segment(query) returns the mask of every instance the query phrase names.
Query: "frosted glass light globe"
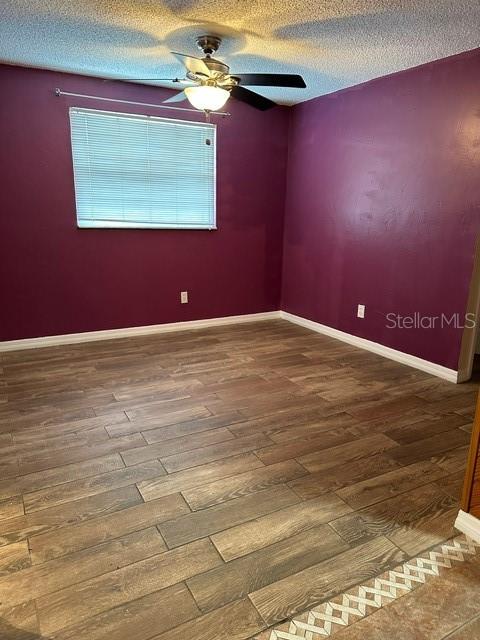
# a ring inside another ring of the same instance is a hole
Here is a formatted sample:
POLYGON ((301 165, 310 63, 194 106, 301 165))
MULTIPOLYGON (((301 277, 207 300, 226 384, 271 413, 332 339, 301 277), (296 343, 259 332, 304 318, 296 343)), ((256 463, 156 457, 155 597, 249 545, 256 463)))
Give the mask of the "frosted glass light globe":
POLYGON ((216 111, 222 108, 230 96, 230 93, 226 90, 219 87, 204 85, 203 86, 189 87, 185 89, 185 93, 189 102, 197 109, 205 111, 216 111))

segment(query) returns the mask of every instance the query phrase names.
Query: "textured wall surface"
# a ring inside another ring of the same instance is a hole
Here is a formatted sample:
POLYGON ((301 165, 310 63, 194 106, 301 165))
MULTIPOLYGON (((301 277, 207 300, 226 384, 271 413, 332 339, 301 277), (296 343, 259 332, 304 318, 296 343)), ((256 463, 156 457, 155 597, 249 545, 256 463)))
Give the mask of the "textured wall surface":
POLYGON ((480 50, 413 69, 294 107, 291 121, 283 270, 282 309, 451 368, 457 368, 462 330, 451 327, 428 329, 387 329, 386 314, 437 316, 464 313, 472 268, 475 237, 480 229, 480 50), (366 319, 356 319, 356 304, 366 304, 366 319))
MULTIPOLYGON (((70 91, 158 103, 170 95, 169 91, 44 71, 0 66, 2 97, 0 104, 0 208, 0 340, 4 340, 268 311, 279 308, 288 111, 281 106, 266 115, 240 103, 231 105, 232 117, 218 120, 217 154, 217 231, 77 229, 76 223, 68 113, 69 104, 121 111, 142 112, 146 109, 53 96, 55 86, 70 91), (189 304, 180 305, 179 290, 189 290, 189 304)), ((151 115, 182 117, 183 113, 151 109, 151 115)))
MULTIPOLYGON (((476 236, 480 231, 480 53, 479 49, 287 109, 281 107, 265 114, 232 102, 233 117, 218 121, 218 232, 76 229, 68 117, 68 105, 110 108, 104 103, 53 97, 54 86, 68 90, 158 103, 168 91, 63 74, 4 66, 0 68, 2 99, 0 106, 0 168, 2 179, 0 222, 0 340, 122 327, 273 310, 280 307, 280 288, 283 279, 282 309, 452 368, 457 368, 462 330, 454 327, 388 329, 386 314, 434 316, 464 313, 476 236), (179 290, 190 291, 190 304, 179 305, 179 290), (356 319, 356 304, 366 304, 366 319, 356 319), (284 228, 285 184, 288 188, 284 228), (282 275, 282 231, 284 235, 282 275)), ((109 107, 118 110, 144 112, 145 108, 109 107)), ((154 115, 169 113, 152 109, 154 115)))

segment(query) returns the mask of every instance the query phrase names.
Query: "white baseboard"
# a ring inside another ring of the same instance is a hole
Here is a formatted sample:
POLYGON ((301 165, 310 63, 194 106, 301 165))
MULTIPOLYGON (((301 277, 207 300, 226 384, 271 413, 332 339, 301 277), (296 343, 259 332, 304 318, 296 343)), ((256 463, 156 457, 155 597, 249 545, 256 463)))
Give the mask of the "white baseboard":
POLYGON ((24 339, 0 342, 0 352, 4 352, 45 347, 80 343, 148 335, 212 327, 276 319, 280 318, 280 311, 270 311, 272 312, 257 313, 180 322, 107 330, 41 337, 24 339))
POLYGON ((457 529, 475 541, 480 543, 480 520, 468 513, 461 510, 460 509, 453 527, 457 529))
POLYGON ((458 372, 417 357, 347 333, 284 311, 266 312, 189 321, 106 330, 31 338, 0 342, 0 352, 6 352, 20 350, 46 347, 148 335, 244 323, 282 318, 288 321, 347 343, 401 363, 413 367, 455 383, 459 381, 458 372))
POLYGON ((309 329, 337 339, 357 347, 370 351, 379 355, 439 377, 454 383, 458 383, 458 372, 440 365, 377 343, 333 328, 281 310, 280 316, 284 319, 309 329))

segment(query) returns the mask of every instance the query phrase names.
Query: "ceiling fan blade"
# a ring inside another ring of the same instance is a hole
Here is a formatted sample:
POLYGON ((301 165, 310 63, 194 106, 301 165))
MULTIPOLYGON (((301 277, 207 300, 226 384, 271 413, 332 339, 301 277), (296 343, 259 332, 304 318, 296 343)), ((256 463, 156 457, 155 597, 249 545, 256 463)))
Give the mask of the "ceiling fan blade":
POLYGON ((231 93, 232 97, 238 100, 246 103, 253 107, 263 111, 263 110, 267 110, 277 105, 276 103, 265 97, 241 86, 237 85, 232 88, 231 93))
POLYGON ((187 94, 183 91, 179 91, 179 92, 167 99, 162 101, 162 104, 166 102, 182 102, 187 99, 187 94))
POLYGON ((177 83, 181 82, 183 81, 177 78, 165 78, 151 77, 149 78, 122 78, 122 80, 131 81, 157 81, 177 83))
POLYGON ((300 75, 292 74, 274 74, 249 73, 245 74, 232 74, 233 78, 238 78, 242 85, 257 86, 271 86, 282 87, 305 88, 306 85, 303 79, 300 75))
POLYGON ((190 56, 176 52, 171 52, 187 69, 189 71, 195 74, 199 74, 204 75, 208 77, 210 76, 210 71, 208 67, 202 59, 196 57, 190 56))

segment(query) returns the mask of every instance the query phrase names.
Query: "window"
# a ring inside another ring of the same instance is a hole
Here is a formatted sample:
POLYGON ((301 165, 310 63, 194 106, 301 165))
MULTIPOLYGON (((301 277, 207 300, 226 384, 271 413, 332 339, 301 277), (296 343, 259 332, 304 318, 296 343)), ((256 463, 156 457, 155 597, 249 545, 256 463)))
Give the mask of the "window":
POLYGON ((113 227, 210 229, 215 228, 215 126, 211 124, 76 108, 70 108, 70 119, 78 227, 113 227))

